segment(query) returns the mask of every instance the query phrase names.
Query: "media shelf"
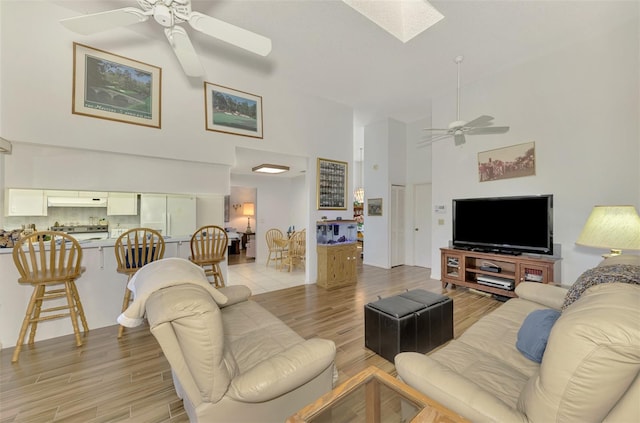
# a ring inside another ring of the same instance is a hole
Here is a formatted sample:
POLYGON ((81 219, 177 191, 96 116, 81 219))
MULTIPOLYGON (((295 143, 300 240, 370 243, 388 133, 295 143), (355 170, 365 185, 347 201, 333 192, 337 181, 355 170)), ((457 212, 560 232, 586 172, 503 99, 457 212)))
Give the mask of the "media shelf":
POLYGON ((520 282, 557 283, 560 278, 560 257, 536 257, 525 255, 516 256, 512 255, 461 250, 448 248, 441 248, 441 279, 443 289, 450 283, 454 288, 458 285, 506 297, 516 297, 515 288, 520 282), (497 272, 480 269, 483 267, 493 267, 500 270, 497 272))

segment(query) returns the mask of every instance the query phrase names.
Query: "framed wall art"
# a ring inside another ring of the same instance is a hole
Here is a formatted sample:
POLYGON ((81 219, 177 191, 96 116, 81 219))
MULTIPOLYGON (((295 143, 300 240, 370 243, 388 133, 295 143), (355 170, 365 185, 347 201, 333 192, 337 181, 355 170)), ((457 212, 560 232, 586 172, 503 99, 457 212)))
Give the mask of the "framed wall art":
POLYGON ((369 198, 371 199, 367 199, 367 206, 368 216, 382 216, 382 198, 369 198))
POLYGON ((482 182, 535 175, 535 142, 525 143, 501 148, 478 153, 478 165, 479 181, 482 182))
POLYGON ((348 163, 340 161, 318 158, 317 163, 317 206, 318 210, 347 210, 347 192, 348 170, 348 163))
POLYGON ((161 68, 74 42, 73 88, 72 101, 72 113, 92 117, 158 128, 161 128, 161 68))
POLYGON ((263 139, 262 101, 262 97, 257 95, 241 91, 207 82, 204 82, 205 96, 205 108, 206 130, 263 139))

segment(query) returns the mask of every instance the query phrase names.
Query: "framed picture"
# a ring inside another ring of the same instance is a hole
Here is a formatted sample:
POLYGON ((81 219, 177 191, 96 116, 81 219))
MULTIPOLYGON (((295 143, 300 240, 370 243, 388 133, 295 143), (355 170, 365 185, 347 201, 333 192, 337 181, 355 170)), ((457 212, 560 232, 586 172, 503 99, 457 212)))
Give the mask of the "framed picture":
POLYGON ((535 142, 525 143, 478 153, 478 170, 480 183, 481 182, 535 175, 535 142))
POLYGON ((318 158, 317 161, 317 206, 318 210, 347 210, 347 192, 348 170, 348 163, 340 161, 318 158))
POLYGON ((161 68, 74 42, 73 88, 72 101, 72 113, 92 117, 157 128, 161 128, 161 68))
POLYGON ((208 82, 204 82, 205 96, 205 106, 206 130, 263 139, 262 101, 262 97, 253 94, 214 84, 208 82))
POLYGON ((368 216, 382 216, 382 198, 370 198, 372 199, 367 199, 367 204, 368 216))

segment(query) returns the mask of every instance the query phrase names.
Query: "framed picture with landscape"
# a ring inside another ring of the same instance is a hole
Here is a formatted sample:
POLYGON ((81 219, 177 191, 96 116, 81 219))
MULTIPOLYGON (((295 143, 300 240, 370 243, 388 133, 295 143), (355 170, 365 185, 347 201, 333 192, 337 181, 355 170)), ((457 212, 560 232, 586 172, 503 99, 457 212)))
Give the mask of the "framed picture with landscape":
POLYGON ((348 166, 347 162, 318 158, 317 161, 317 206, 318 210, 347 210, 347 194, 348 166))
POLYGON ((260 96, 241 91, 207 82, 204 82, 205 96, 205 104, 206 130, 263 139, 262 107, 262 97, 260 96))
POLYGON ((73 43, 74 55, 72 107, 72 113, 92 117, 158 128, 161 128, 161 68, 77 43, 73 43))

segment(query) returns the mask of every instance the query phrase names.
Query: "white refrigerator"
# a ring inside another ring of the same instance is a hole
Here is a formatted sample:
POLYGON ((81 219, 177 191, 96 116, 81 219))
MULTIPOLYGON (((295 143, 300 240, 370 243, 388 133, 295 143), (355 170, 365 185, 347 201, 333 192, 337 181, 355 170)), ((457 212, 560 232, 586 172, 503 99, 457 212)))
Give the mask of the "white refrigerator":
POLYGON ((141 226, 158 230, 162 235, 169 236, 190 236, 196 231, 196 196, 155 194, 141 194, 140 213, 140 218, 141 226))

